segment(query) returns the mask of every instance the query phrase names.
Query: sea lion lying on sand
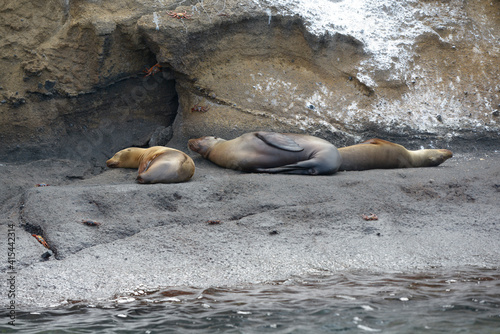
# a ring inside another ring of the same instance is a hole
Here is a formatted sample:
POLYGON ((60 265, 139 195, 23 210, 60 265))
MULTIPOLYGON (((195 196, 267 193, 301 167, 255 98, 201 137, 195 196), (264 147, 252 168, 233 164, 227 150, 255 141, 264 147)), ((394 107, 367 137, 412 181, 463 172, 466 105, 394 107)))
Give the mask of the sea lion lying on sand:
POLYGON ((352 171, 375 169, 406 168, 415 167, 428 167, 437 166, 453 156, 452 152, 446 149, 426 149, 411 151, 400 145, 380 139, 373 138, 359 144, 341 148, 338 149, 343 161, 339 170, 352 171))
POLYGON ((106 163, 108 167, 125 168, 138 168, 137 182, 142 183, 174 183, 187 181, 194 175, 195 167, 193 160, 189 156, 182 152, 171 148, 160 146, 153 146, 155 147, 145 148, 132 147, 124 149, 118 152, 110 159, 106 163))
POLYGON ((191 150, 200 154, 205 158, 222 167, 248 172, 279 173, 318 175, 334 174, 341 164, 341 158, 336 147, 323 139, 307 135, 297 134, 285 134, 262 131, 247 133, 237 138, 230 140, 209 136, 189 140, 188 145, 191 150))

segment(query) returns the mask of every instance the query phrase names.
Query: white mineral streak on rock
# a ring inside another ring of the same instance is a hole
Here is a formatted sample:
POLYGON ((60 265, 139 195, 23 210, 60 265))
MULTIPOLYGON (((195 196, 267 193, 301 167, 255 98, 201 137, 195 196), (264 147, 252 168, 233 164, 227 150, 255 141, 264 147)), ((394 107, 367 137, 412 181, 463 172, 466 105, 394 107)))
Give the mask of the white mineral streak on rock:
MULTIPOLYGON (((406 69, 407 63, 412 58, 412 53, 408 48, 414 41, 416 37, 424 33, 437 33, 422 22, 415 19, 418 15, 428 15, 422 7, 412 6, 418 1, 409 0, 405 1, 385 0, 364 0, 336 1, 324 0, 312 1, 277 0, 271 2, 283 4, 290 12, 300 15, 309 23, 308 28, 310 32, 319 35, 326 32, 343 34, 352 36, 364 43, 366 50, 372 54, 373 58, 362 67, 358 76, 362 77, 365 84, 370 85, 369 71, 374 69, 383 70, 392 70, 395 77, 406 69)), ((429 5, 429 9, 435 9, 429 5)))
MULTIPOLYGON (((335 114, 342 115, 342 121, 356 129, 360 117, 383 126, 388 130, 398 127, 407 127, 424 132, 465 128, 495 126, 495 119, 485 120, 478 119, 475 110, 466 109, 457 95, 463 93, 463 88, 456 87, 464 82, 458 75, 453 79, 441 77, 439 69, 430 76, 428 70, 415 64, 415 44, 420 36, 435 36, 438 41, 449 44, 452 49, 455 44, 469 39, 476 40, 473 51, 478 58, 489 51, 484 47, 493 48, 495 52, 500 52, 497 43, 498 34, 487 23, 487 18, 476 18, 472 25, 469 16, 464 14, 464 10, 460 3, 425 3, 415 0, 398 1, 394 0, 355 0, 345 1, 319 0, 315 1, 301 0, 265 0, 261 2, 262 9, 273 5, 283 10, 277 14, 288 15, 299 15, 305 20, 307 29, 313 34, 320 35, 326 32, 333 34, 338 33, 354 37, 363 43, 365 50, 370 56, 360 64, 356 78, 366 86, 376 89, 380 82, 375 73, 387 72, 384 80, 398 82, 409 87, 409 91, 397 99, 378 98, 371 106, 358 110, 356 105, 347 106, 338 111, 338 107, 328 108, 328 93, 318 91, 309 97, 295 96, 294 101, 302 101, 305 108, 313 109, 315 120, 320 113, 326 118, 335 114)), ((492 108, 491 97, 481 97, 480 91, 468 92, 476 95, 478 104, 487 109, 492 108)), ((296 120, 301 120, 303 128, 313 123, 299 115, 295 115, 296 120)), ((488 74, 484 72, 484 78, 488 79, 488 74)), ((281 91, 287 96, 286 90, 281 91)))
POLYGON ((268 23, 270 26, 272 16, 272 12, 270 8, 268 8, 267 10, 266 8, 266 12, 268 15, 268 23))
POLYGON ((159 28, 159 17, 155 11, 153 14, 153 23, 157 24, 156 25, 156 29, 158 32, 159 28))

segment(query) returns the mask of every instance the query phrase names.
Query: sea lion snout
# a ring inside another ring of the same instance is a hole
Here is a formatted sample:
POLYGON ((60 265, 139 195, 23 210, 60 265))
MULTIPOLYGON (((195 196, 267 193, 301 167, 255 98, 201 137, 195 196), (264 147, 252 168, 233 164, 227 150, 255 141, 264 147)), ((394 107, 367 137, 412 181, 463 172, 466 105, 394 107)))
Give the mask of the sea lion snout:
POLYGON ((439 151, 444 155, 442 156, 446 159, 445 160, 450 158, 453 157, 453 153, 450 150, 446 149, 439 149, 439 151))
POLYGON ((450 150, 446 149, 436 149, 437 155, 430 155, 430 157, 429 158, 434 165, 439 165, 452 157, 453 157, 453 153, 450 150))
POLYGON ((190 150, 200 154, 201 155, 206 159, 208 155, 212 148, 217 144, 225 141, 224 139, 213 136, 205 136, 196 139, 192 139, 188 140, 188 147, 190 150))
POLYGON ((118 161, 111 159, 107 160, 106 163, 107 167, 113 168, 118 167, 118 161))
POLYGON ((192 139, 188 140, 188 148, 193 151, 196 152, 198 152, 199 148, 199 141, 201 138, 197 139, 192 139))

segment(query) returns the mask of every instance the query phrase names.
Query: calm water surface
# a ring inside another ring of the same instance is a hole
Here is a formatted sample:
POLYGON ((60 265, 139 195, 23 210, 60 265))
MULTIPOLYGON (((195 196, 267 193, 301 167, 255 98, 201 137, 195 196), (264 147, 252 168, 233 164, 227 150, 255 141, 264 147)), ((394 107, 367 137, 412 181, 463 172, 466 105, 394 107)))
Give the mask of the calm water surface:
POLYGON ((7 319, 3 310, 0 333, 202 333, 369 333, 373 332, 390 333, 500 333, 500 270, 476 269, 445 271, 436 270, 425 274, 390 274, 346 273, 330 275, 313 275, 265 285, 253 285, 232 289, 219 288, 203 289, 189 288, 148 291, 139 290, 118 296, 115 300, 99 304, 75 302, 53 308, 18 312, 15 329, 6 325, 7 319))

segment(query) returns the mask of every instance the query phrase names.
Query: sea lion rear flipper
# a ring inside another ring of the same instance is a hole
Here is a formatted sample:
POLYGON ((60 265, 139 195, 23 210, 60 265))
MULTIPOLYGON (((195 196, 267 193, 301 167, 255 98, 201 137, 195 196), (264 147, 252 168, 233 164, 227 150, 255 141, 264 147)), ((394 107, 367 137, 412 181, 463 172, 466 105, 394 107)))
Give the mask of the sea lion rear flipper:
POLYGON ((267 144, 269 145, 286 151, 298 152, 305 150, 299 145, 290 137, 283 134, 271 132, 256 132, 256 136, 267 144))

